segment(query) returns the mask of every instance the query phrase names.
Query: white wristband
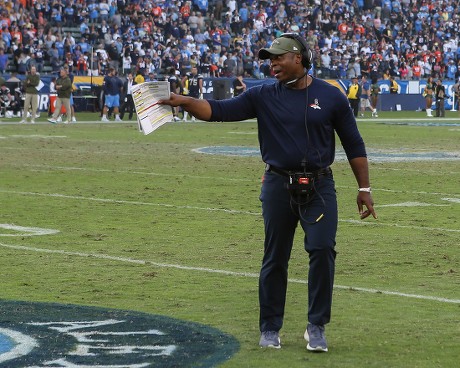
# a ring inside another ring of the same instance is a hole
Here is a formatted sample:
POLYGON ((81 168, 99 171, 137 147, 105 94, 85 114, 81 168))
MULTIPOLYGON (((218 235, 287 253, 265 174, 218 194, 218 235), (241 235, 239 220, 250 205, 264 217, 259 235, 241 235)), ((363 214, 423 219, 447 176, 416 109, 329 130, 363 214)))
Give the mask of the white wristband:
POLYGON ((359 187, 358 192, 364 192, 371 193, 371 187, 366 187, 368 188, 360 188, 359 187))

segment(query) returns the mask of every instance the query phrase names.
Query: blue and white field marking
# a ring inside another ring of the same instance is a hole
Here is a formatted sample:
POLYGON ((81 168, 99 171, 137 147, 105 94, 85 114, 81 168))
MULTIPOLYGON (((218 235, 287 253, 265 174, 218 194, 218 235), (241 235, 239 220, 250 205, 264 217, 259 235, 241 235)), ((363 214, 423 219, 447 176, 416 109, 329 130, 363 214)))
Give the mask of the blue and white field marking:
MULTIPOLYGON (((460 151, 436 151, 414 150, 408 150, 400 149, 390 150, 368 149, 368 158, 370 162, 402 162, 425 161, 453 161, 460 160, 460 151)), ((236 156, 245 156, 256 157, 261 155, 258 147, 226 146, 208 146, 194 149, 192 151, 197 153, 213 155, 236 156)), ((337 148, 335 160, 338 161, 346 161, 347 159, 344 151, 337 148)))
POLYGON ((38 342, 33 338, 15 330, 11 329, 4 328, 0 328, 0 364, 9 361, 19 358, 19 357, 28 355, 33 349, 39 346, 38 342))
POLYGON ((359 119, 358 122, 362 121, 378 123, 382 123, 388 125, 406 125, 411 126, 434 127, 460 127, 460 123, 456 122, 460 119, 456 118, 439 118, 435 119, 427 117, 422 118, 418 118, 396 119, 380 119, 376 120, 368 119, 359 119))
POLYGON ((239 342, 232 336, 205 325, 163 316, 127 310, 118 310, 98 307, 4 300, 0 300, 0 317, 5 328, 0 328, 0 366, 10 368, 41 368, 48 367, 89 368, 93 367, 109 368, 179 367, 184 366, 209 368, 214 367, 231 358, 239 349, 239 342))

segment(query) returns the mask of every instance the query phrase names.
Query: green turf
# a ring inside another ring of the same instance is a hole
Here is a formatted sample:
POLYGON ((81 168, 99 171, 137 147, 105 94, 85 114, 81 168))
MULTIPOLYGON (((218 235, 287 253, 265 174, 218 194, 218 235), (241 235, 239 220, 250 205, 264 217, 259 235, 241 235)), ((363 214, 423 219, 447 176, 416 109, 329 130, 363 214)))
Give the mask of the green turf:
MULTIPOLYGON (((452 153, 452 160, 373 161, 371 156, 371 178, 379 219, 359 221, 355 202, 356 184, 347 163, 339 159, 333 166, 339 200, 340 221, 337 243, 338 256, 332 322, 326 327, 331 352, 324 354, 307 353, 302 337, 306 321, 306 290, 307 260, 299 232, 292 255, 285 324, 281 332, 282 350, 263 350, 259 348, 257 278, 262 256, 263 230, 258 197, 263 166, 260 157, 243 157, 208 155, 193 152, 195 148, 215 145, 257 147, 257 131, 255 122, 231 123, 170 123, 146 137, 139 133, 135 124, 13 125, 0 124, 0 223, 60 230, 58 234, 14 237, 15 230, 0 229, 0 271, 3 299, 58 302, 134 310, 163 315, 209 325, 231 334, 239 340, 242 349, 222 367, 455 367, 458 363, 458 338, 460 334, 460 286, 459 267, 460 211, 459 127, 456 120, 433 119, 429 122, 446 122, 451 126, 429 126, 407 125, 426 118, 423 112, 380 113, 379 119, 358 120, 369 152, 416 154, 452 153), (29 248, 46 249, 52 252, 40 252, 29 248), (229 273, 214 273, 209 270, 221 270, 229 273)), ((78 120, 99 120, 96 114, 78 114, 78 120)), ((458 117, 458 112, 447 112, 450 118, 458 117)))

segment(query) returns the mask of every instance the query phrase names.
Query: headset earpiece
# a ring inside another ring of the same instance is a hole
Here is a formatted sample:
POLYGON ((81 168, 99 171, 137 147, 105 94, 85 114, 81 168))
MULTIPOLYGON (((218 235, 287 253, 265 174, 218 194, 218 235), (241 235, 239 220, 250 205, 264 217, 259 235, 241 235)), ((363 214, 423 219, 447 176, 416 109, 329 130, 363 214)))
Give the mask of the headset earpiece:
POLYGON ((281 37, 290 38, 295 40, 299 43, 301 44, 302 48, 301 52, 302 58, 302 65, 308 70, 311 68, 313 60, 313 54, 308 45, 303 37, 302 37, 297 33, 291 32, 293 33, 284 33, 279 36, 281 37))

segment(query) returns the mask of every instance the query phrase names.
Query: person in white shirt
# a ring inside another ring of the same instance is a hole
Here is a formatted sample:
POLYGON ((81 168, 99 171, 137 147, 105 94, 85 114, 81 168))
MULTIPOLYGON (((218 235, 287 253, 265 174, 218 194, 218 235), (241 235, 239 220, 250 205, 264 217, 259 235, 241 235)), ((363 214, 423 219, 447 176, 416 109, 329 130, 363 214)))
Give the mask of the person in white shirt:
POLYGON ((126 51, 123 56, 122 62, 123 74, 125 74, 131 71, 132 63, 132 59, 128 52, 127 54, 126 51))
POLYGON ((126 110, 128 112, 129 116, 129 120, 132 120, 134 112, 135 112, 135 107, 133 98, 132 93, 132 87, 137 84, 134 80, 133 78, 133 74, 129 73, 127 77, 127 79, 124 83, 123 88, 124 93, 125 91, 125 96, 122 103, 120 110, 120 117, 122 121, 126 110))

